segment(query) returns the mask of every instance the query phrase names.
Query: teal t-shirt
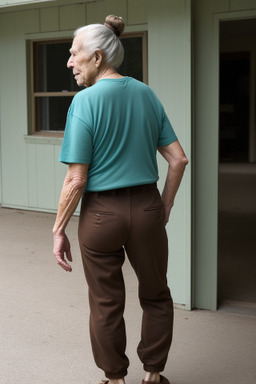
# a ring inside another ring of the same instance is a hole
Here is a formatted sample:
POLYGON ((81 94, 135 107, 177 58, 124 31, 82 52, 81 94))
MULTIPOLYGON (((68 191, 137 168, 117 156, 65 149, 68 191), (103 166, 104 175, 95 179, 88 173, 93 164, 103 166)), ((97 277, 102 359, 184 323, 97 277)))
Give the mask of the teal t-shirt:
POLYGON ((118 79, 102 79, 90 87, 81 91, 74 97, 68 112, 64 137, 59 161, 66 163, 76 163, 89 164, 88 177, 86 191, 100 191, 154 183, 158 180, 158 170, 156 156, 157 147, 168 145, 177 139, 173 129, 159 100, 151 89, 146 85, 130 77, 125 77, 118 79))

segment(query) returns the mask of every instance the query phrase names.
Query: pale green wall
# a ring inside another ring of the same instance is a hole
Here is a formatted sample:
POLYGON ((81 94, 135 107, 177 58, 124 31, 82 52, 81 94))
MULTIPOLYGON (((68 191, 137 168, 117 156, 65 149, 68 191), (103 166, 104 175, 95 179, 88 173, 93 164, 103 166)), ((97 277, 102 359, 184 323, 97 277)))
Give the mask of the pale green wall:
POLYGON ((218 55, 219 47, 217 18, 222 15, 223 19, 240 18, 246 10, 256 9, 256 0, 194 0, 194 66, 195 70, 194 77, 194 151, 194 218, 193 223, 194 245, 194 305, 199 308, 212 309, 217 309, 217 258, 218 250, 217 246, 218 206, 218 149, 219 145, 218 124, 218 104, 219 90, 218 55))
MULTIPOLYGON (((0 204, 1 206, 2 198, 2 163, 1 148, 1 118, 0 121, 0 204)), ((0 107, 1 105, 1 97, 0 99, 0 107)), ((0 85, 1 83, 1 76, 0 78, 0 85)))
MULTIPOLYGON (((148 30, 149 70, 149 82, 161 99, 186 152, 190 158, 191 135, 190 54, 190 0, 106 0, 85 4, 70 2, 64 1, 56 1, 49 4, 42 3, 41 8, 34 9, 30 6, 18 11, 13 8, 11 13, 0 13, 0 50, 5 53, 0 58, 0 79, 1 83, 0 94, 1 100, 0 109, 2 168, 2 205, 9 207, 55 211, 65 173, 67 167, 57 162, 62 140, 27 136, 28 130, 27 111, 26 40, 54 37, 71 37, 74 29, 80 25, 96 22, 103 22, 106 15, 112 13, 123 16, 127 25, 126 32, 148 30)), ((190 164, 172 212, 172 219, 167 229, 170 240, 170 263, 168 276, 175 302, 190 309, 191 284, 190 207, 190 164)), ((164 162, 160 160, 160 173, 164 178, 166 170, 164 162)))
MULTIPOLYGON (((156 92, 162 101, 180 141, 190 161, 191 158, 191 44, 191 22, 190 1, 166 0, 153 1, 149 3, 148 16, 149 84, 156 92)), ((169 267, 169 281, 176 303, 186 304, 186 308, 190 308, 191 296, 191 161, 187 168, 172 211, 170 221, 167 227, 169 235, 170 250, 169 267)), ((167 169, 165 161, 159 158, 160 170, 160 180, 159 185, 162 189, 167 169)))
POLYGON ((56 209, 66 167, 58 163, 57 159, 60 151, 61 140, 40 138, 24 138, 28 131, 27 106, 26 49, 25 51, 26 40, 54 37, 72 37, 74 29, 81 25, 93 22, 103 22, 106 15, 110 13, 121 15, 127 20, 127 31, 140 30, 146 29, 146 0, 140 0, 141 10, 137 12, 136 2, 132 0, 107 0, 100 2, 68 5, 66 0, 62 5, 59 1, 39 9, 27 9, 16 11, 12 7, 12 12, 0 13, 0 42, 2 53, 0 59, 0 65, 2 69, 0 74, 1 86, 0 92, 1 98, 1 121, 2 191, 1 202, 3 206, 51 211, 55 211, 56 209))
POLYGON ((37 13, 32 11, 22 13, 22 17, 17 13, 0 15, 0 42, 1 46, 0 65, 1 71, 0 76, 1 86, 0 90, 1 96, 1 147, 2 169, 2 203, 6 205, 28 206, 28 197, 27 180, 28 176, 26 150, 23 135, 27 133, 27 105, 26 90, 27 86, 26 81, 26 58, 24 32, 34 32, 37 28, 37 13))

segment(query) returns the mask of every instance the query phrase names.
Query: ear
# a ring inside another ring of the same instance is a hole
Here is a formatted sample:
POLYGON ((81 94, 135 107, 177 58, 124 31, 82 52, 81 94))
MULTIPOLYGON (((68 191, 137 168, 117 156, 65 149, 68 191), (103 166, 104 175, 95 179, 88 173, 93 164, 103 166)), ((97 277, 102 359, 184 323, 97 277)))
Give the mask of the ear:
POLYGON ((98 69, 100 67, 103 61, 103 52, 101 50, 97 50, 96 49, 94 58, 95 60, 95 65, 98 69))

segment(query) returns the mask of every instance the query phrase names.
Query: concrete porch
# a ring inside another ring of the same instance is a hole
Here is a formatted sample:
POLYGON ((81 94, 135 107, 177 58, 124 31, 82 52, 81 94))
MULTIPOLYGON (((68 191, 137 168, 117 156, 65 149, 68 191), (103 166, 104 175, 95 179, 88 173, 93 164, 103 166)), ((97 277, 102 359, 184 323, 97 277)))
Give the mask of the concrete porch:
MULTIPOLYGON (((72 218, 67 231, 72 242, 73 260, 73 272, 69 275, 58 267, 52 254, 52 242, 51 229, 56 216, 46 213, 22 211, 0 208, 0 314, 0 372, 2 384, 97 384, 103 376, 102 372, 95 366, 92 358, 88 332, 88 318, 89 314, 86 285, 84 279, 76 237, 77 217, 72 218)), ((231 313, 224 311, 213 312, 196 310, 191 312, 175 309, 175 324, 173 344, 164 374, 172 384, 254 384, 256 380, 256 316, 245 314, 231 313)), ((131 364, 126 384, 140 384, 143 376, 143 370, 135 352, 140 334, 140 311, 136 295, 137 283, 130 266, 126 262, 124 269, 127 291, 126 319, 128 340, 127 351, 131 364)))

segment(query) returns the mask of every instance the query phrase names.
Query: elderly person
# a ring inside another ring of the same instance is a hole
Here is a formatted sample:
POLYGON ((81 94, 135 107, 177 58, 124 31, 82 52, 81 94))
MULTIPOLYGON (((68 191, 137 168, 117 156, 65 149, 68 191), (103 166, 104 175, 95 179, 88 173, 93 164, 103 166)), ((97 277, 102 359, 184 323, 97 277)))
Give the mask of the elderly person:
POLYGON ((104 25, 96 24, 86 26, 76 30, 67 66, 72 70, 78 85, 87 87, 74 97, 68 113, 60 160, 69 166, 62 190, 55 224, 53 229, 54 241, 54 254, 59 265, 66 271, 71 271, 70 263, 72 259, 69 241, 65 233, 65 229, 81 198, 82 202, 79 223, 79 241, 85 274, 89 289, 90 315, 90 334, 93 353, 96 364, 104 371, 109 384, 124 384, 129 361, 125 353, 126 343, 125 325, 123 316, 125 301, 125 289, 122 272, 122 266, 126 254, 138 278, 140 303, 143 311, 141 340, 138 346, 138 354, 143 364, 145 372, 143 383, 156 383, 169 384, 168 380, 160 374, 164 369, 172 339, 173 317, 173 304, 166 278, 167 269, 168 247, 165 227, 187 163, 187 159, 159 100, 149 87, 133 78, 120 75, 116 69, 123 61, 123 49, 119 37, 125 27, 122 18, 108 16, 104 25), (169 165, 162 197, 157 188, 158 172, 156 156, 157 149, 169 165))

